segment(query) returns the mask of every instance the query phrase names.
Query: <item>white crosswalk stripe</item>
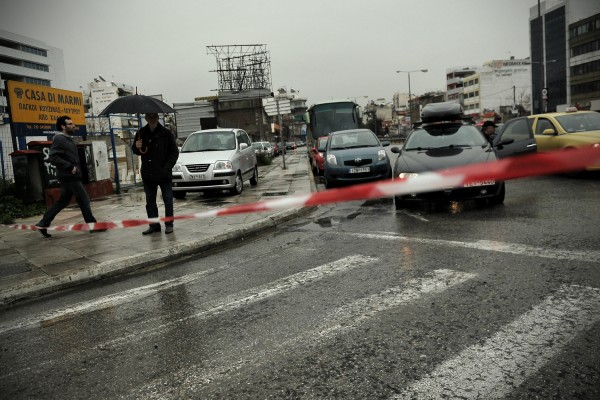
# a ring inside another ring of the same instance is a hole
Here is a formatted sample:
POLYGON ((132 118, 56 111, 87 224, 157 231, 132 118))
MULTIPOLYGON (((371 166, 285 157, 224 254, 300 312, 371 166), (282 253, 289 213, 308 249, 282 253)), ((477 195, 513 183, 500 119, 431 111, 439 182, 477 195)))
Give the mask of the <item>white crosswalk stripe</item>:
MULTIPOLYGON (((380 293, 356 300, 348 305, 335 310, 321 324, 320 328, 312 330, 285 341, 278 341, 271 343, 266 351, 258 352, 256 348, 249 349, 249 355, 235 353, 231 360, 222 360, 220 365, 202 366, 192 366, 178 372, 173 376, 169 376, 169 381, 178 382, 178 390, 182 395, 205 384, 212 383, 219 379, 225 378, 247 366, 255 368, 258 364, 267 363, 275 353, 295 346, 308 344, 326 340, 340 335, 359 326, 368 319, 374 318, 381 312, 403 305, 409 304, 417 301, 429 294, 438 294, 477 276, 473 274, 444 269, 440 269, 428 274, 424 277, 410 280, 398 287, 392 287, 380 293)), ((162 398, 160 389, 170 385, 161 379, 133 393, 129 397, 162 398)))
POLYGON ((437 398, 490 399, 503 398, 546 364, 552 357, 565 348, 577 334, 588 329, 600 319, 600 289, 580 286, 564 286, 554 294, 546 298, 543 302, 504 327, 483 344, 471 346, 456 357, 441 364, 427 377, 416 382, 402 393, 392 398, 396 399, 428 399, 437 398))

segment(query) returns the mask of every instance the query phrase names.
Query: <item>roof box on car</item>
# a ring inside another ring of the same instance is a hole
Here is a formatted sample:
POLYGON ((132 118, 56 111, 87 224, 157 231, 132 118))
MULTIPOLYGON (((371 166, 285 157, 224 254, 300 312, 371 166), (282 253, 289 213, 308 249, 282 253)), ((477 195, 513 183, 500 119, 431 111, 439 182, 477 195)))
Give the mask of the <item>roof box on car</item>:
POLYGON ((461 105, 455 102, 443 102, 439 103, 431 103, 424 106, 421 113, 421 123, 446 122, 453 122, 462 120, 464 116, 461 105))

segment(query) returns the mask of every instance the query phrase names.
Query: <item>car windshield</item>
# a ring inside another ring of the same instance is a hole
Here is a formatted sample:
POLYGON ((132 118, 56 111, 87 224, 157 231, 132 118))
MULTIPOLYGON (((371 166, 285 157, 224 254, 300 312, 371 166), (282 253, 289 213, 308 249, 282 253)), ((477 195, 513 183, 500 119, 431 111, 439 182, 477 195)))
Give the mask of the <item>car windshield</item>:
POLYGON ((575 114, 570 114, 557 117, 556 116, 556 120, 561 124, 565 131, 570 133, 575 132, 582 132, 596 130, 600 130, 600 113, 577 113, 575 114))
POLYGON ((186 140, 181 150, 182 153, 190 152, 209 151, 213 151, 234 150, 236 147, 234 132, 228 131, 216 131, 214 132, 200 132, 191 134, 186 140))
POLYGON ((444 124, 440 125, 425 126, 413 131, 407 139, 403 148, 406 150, 425 150, 442 148, 465 147, 484 146, 488 144, 486 139, 480 131, 473 125, 452 125, 444 124))
POLYGON ((379 147, 380 143, 373 133, 369 131, 353 131, 351 132, 345 132, 342 134, 335 134, 331 136, 331 143, 330 150, 338 150, 365 147, 379 147))

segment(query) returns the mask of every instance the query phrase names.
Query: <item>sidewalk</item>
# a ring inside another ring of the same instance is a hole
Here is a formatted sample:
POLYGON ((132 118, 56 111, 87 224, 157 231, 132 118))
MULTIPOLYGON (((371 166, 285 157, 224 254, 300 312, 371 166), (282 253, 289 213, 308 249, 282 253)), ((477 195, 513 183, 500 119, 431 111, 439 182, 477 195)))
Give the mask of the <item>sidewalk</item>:
MULTIPOLYGON (((38 296, 103 278, 127 273, 140 268, 165 262, 237 241, 244 237, 262 232, 281 223, 309 212, 310 208, 297 208, 281 211, 276 211, 211 218, 176 221, 174 234, 167 235, 163 233, 146 236, 140 234, 147 226, 124 229, 117 229, 91 234, 87 232, 65 232, 49 231, 51 238, 43 238, 38 232, 0 227, 0 306, 22 299, 38 296)), ((293 195, 305 195, 317 190, 309 166, 306 148, 302 147, 285 155, 286 169, 283 169, 282 156, 275 158, 270 166, 259 166, 259 184, 253 187, 246 181, 241 196, 189 193, 184 200, 175 200, 175 215, 191 214, 212 209, 293 195)), ((124 193, 92 201, 92 209, 98 222, 128 219, 145 219, 145 198, 141 186, 124 193)), ((53 221, 52 226, 84 222, 79 210, 76 206, 65 208, 53 221)), ((35 225, 41 216, 15 221, 20 224, 35 225)), ((159 197, 159 214, 164 217, 164 208, 159 197)))

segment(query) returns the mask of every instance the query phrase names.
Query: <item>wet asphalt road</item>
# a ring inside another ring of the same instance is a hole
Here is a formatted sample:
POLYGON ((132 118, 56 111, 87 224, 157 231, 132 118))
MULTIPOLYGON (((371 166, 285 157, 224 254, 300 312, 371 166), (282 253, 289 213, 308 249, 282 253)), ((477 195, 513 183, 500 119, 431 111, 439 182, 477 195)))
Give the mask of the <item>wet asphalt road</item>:
POLYGON ((4 398, 209 398, 214 399, 301 398, 371 399, 375 398, 600 399, 600 202, 600 180, 553 176, 508 182, 505 205, 483 208, 465 203, 396 211, 390 199, 345 203, 319 208, 315 213, 238 247, 141 274, 102 282, 3 310, 0 320, 1 358, 0 385, 4 398))

